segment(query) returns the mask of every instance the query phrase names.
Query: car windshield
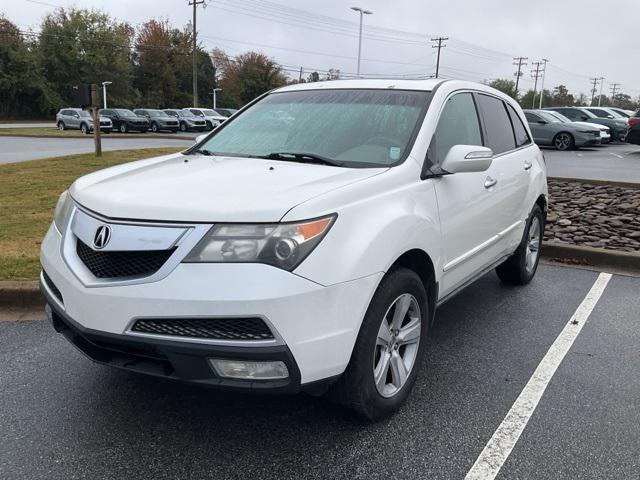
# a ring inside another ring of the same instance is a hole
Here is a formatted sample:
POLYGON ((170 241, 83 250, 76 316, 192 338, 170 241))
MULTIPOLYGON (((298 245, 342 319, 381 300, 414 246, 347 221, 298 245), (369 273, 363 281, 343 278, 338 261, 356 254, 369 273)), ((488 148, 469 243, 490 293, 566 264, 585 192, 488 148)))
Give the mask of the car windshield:
POLYGON ((130 110, 126 109, 115 109, 115 110, 120 116, 127 117, 132 117, 136 116, 136 114, 130 110))
POLYGON ((219 116, 218 113, 213 110, 209 109, 201 109, 202 113, 207 116, 219 116))
POLYGON ((548 112, 540 111, 535 112, 546 121, 552 123, 561 123, 561 120, 552 114, 548 112))
POLYGON ((81 110, 76 112, 79 113, 80 117, 85 118, 89 118, 91 117, 90 113, 84 110, 81 110))
POLYGON ((182 110, 177 113, 182 117, 194 117, 197 115, 194 115, 191 111, 187 110, 182 110))
POLYGON ((147 110, 148 113, 150 117, 154 118, 161 117, 166 117, 170 116, 165 112, 160 110, 147 110))
POLYGON ((554 112, 550 111, 549 114, 553 116, 559 120, 563 123, 570 123, 571 121, 569 118, 557 112, 554 112))
POLYGON ((338 89, 332 90, 309 90, 272 93, 231 120, 198 149, 221 155, 251 156, 264 157, 278 153, 301 154, 329 159, 348 167, 387 166, 395 164, 405 157, 412 145, 413 135, 425 110, 430 92, 383 89, 338 89))

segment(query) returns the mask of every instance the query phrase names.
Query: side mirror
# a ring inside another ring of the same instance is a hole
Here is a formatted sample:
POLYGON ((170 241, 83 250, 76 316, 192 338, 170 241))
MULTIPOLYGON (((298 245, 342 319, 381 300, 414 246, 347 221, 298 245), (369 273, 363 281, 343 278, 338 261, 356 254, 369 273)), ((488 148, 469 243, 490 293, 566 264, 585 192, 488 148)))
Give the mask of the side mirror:
POLYGON ((449 173, 457 173, 480 172, 486 171, 491 165, 493 157, 493 150, 482 146, 464 145, 454 145, 448 152, 441 166, 442 169, 449 173))
POLYGON ((73 116, 76 118, 80 118, 80 115, 76 113, 75 112, 73 116))
POLYGON ((197 144, 203 141, 208 135, 209 134, 204 134, 197 136, 195 139, 195 143, 197 144))
POLYGON ((608 115, 607 118, 609 119, 613 119, 616 118, 612 115, 608 115))

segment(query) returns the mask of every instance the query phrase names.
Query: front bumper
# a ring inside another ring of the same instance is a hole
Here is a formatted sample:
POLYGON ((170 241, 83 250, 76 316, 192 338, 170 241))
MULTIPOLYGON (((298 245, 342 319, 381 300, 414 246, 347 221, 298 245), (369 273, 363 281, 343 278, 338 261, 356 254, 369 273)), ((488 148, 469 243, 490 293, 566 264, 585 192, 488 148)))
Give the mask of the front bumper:
MULTIPOLYGON (((54 312, 58 312, 79 334, 104 335, 121 342, 149 342, 162 348, 178 346, 198 349, 235 355, 236 360, 251 359, 253 355, 276 354, 290 358, 285 362, 297 376, 284 390, 292 391, 316 382, 336 377, 342 373, 349 362, 362 319, 382 273, 325 287, 303 277, 271 266, 259 264, 179 264, 165 277, 153 282, 124 285, 99 285, 85 286, 62 255, 61 235, 53 224, 42 242, 41 263, 63 300, 58 302, 49 287, 43 286, 54 312), (163 336, 142 336, 131 331, 131 324, 138 318, 153 318, 178 319, 188 317, 253 317, 263 317, 274 332, 276 339, 273 343, 229 342, 179 338, 170 340, 163 336)), ((221 385, 207 365, 208 378, 198 377, 195 382, 221 385)), ((191 377, 174 365, 179 379, 194 381, 191 377)))
POLYGON ((579 148, 580 147, 587 147, 597 145, 601 143, 600 136, 595 136, 590 134, 580 133, 575 135, 575 146, 579 148))

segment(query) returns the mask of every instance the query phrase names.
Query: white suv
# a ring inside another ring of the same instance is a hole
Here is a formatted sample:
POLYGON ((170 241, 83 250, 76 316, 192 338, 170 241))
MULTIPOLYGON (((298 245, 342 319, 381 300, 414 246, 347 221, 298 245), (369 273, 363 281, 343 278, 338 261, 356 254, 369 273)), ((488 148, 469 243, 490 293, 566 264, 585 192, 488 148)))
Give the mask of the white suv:
POLYGON ((116 166, 81 177, 60 197, 53 222, 43 242, 41 287, 48 301, 47 312, 56 329, 93 360, 121 368, 207 386, 256 391, 329 393, 367 419, 378 419, 396 410, 406 399, 420 369, 425 369, 425 346, 436 308, 478 277, 495 268, 502 282, 521 285, 530 282, 536 271, 548 202, 544 158, 532 139, 522 112, 514 100, 484 85, 460 81, 353 80, 292 85, 265 94, 184 152, 116 166), (278 120, 283 110, 294 121, 278 120))

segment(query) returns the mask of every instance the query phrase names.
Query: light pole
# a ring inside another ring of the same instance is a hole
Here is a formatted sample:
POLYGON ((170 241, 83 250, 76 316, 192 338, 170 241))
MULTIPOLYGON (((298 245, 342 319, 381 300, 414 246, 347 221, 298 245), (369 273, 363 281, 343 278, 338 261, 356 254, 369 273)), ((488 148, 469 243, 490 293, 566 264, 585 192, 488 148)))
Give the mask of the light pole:
POLYGON ((222 91, 222 89, 220 88, 213 88, 212 91, 211 95, 213 96, 213 108, 214 110, 218 107, 215 106, 217 105, 216 100, 216 92, 218 91, 222 91))
POLYGON ((360 17, 359 32, 358 53, 357 68, 357 78, 360 78, 361 50, 362 42, 363 16, 365 15, 369 15, 374 13, 368 10, 364 10, 359 7, 351 7, 351 9, 359 13, 360 17))
POLYGON ((112 84, 112 82, 110 81, 104 81, 103 83, 102 81, 103 95, 103 108, 106 109, 107 109, 107 103, 106 86, 112 84))

